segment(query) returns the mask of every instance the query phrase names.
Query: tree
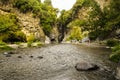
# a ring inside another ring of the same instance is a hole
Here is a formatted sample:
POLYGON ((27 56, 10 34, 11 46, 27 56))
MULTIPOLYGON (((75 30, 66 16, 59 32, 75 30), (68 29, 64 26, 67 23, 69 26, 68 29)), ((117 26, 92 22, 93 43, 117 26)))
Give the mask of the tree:
POLYGON ((52 4, 51 0, 44 0, 44 4, 48 6, 52 6, 52 4))
POLYGON ((45 0, 44 3, 43 5, 42 3, 41 10, 40 23, 41 27, 42 26, 44 33, 48 36, 50 36, 51 31, 54 26, 55 26, 57 19, 57 10, 59 9, 53 8, 53 7, 51 3, 51 0, 45 0))

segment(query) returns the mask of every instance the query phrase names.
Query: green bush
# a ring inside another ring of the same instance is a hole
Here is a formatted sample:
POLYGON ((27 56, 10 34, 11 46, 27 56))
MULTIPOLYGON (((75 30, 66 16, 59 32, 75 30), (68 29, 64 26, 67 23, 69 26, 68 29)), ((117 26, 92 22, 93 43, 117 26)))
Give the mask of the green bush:
POLYGON ((120 41, 114 39, 110 39, 106 41, 108 42, 106 44, 111 47, 118 45, 120 42, 120 41))
POLYGON ((32 46, 32 42, 27 42, 27 47, 31 47, 32 46))
POLYGON ((13 5, 13 6, 18 8, 18 10, 19 8, 21 12, 26 12, 30 10, 31 10, 32 7, 33 6, 28 3, 30 1, 24 0, 15 0, 14 4, 13 5))
POLYGON ((26 37, 24 33, 20 31, 20 29, 18 24, 18 20, 16 16, 17 15, 11 14, 8 14, 4 15, 0 15, 0 40, 4 42, 21 42, 19 41, 24 42, 26 41, 26 37))
POLYGON ((46 25, 42 27, 45 34, 48 35, 49 35, 52 29, 50 25, 46 25))
POLYGON ((14 49, 8 46, 7 45, 5 42, 0 41, 0 50, 12 50, 14 49))
POLYGON ((90 40, 95 40, 98 36, 97 32, 90 32, 89 35, 90 40))
POLYGON ((120 50, 120 44, 117 45, 111 49, 113 50, 111 51, 116 52, 118 50, 120 50))
POLYGON ((12 50, 14 49, 6 45, 3 46, 0 46, 0 50, 12 50))
POLYGON ((120 60, 120 44, 112 48, 112 52, 113 51, 111 55, 110 56, 110 60, 114 61, 115 62, 119 62, 120 60))
POLYGON ((19 28, 18 27, 17 21, 18 21, 15 15, 11 14, 6 14, 8 15, 0 15, 0 33, 7 33, 11 31, 15 31, 19 28))
POLYGON ((66 40, 78 40, 78 41, 82 39, 83 37, 83 35, 80 27, 79 26, 75 26, 73 27, 72 27, 69 38, 66 40))
POLYGON ((0 42, 0 46, 6 45, 6 43, 1 41, 0 42))
POLYGON ((21 31, 17 31, 15 34, 16 37, 15 37, 17 40, 18 41, 26 42, 26 35, 21 31))
POLYGON ((2 36, 2 41, 7 42, 25 42, 26 40, 26 36, 23 32, 19 31, 15 32, 11 31, 11 33, 10 31, 8 35, 8 33, 2 36))
POLYGON ((37 46, 42 46, 43 44, 44 43, 38 42, 37 41, 37 46))
POLYGON ((19 8, 21 12, 25 13, 29 11, 34 11, 32 12, 37 13, 40 9, 39 10, 40 4, 41 3, 37 0, 15 0, 13 4, 13 6, 18 8, 18 10, 19 8))
POLYGON ((33 34, 29 34, 31 35, 27 37, 27 42, 34 42, 36 40, 34 35, 33 34))

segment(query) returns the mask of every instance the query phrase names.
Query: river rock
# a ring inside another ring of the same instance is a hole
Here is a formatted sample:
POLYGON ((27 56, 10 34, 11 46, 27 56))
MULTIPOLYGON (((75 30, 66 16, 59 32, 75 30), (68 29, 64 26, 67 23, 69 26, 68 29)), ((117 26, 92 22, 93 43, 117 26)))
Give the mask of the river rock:
POLYGON ((18 56, 18 58, 22 58, 22 56, 18 56))
POLYGON ((42 59, 43 57, 42 56, 38 56, 37 58, 42 59))
POLYGON ((77 71, 86 71, 97 70, 99 68, 96 64, 85 62, 79 62, 81 63, 77 63, 75 67, 77 71))
POLYGON ((2 54, 6 55, 11 54, 15 54, 15 52, 9 51, 10 52, 5 52, 2 54))
POLYGON ((4 55, 7 57, 11 57, 11 54, 6 54, 8 55, 4 55))
POLYGON ((15 54, 15 52, 11 51, 9 51, 8 54, 15 54))
POLYGON ((33 56, 30 56, 30 58, 33 58, 33 56))
POLYGON ((11 57, 13 53, 14 54, 17 52, 10 51, 8 52, 4 52, 3 54, 7 57, 11 57))

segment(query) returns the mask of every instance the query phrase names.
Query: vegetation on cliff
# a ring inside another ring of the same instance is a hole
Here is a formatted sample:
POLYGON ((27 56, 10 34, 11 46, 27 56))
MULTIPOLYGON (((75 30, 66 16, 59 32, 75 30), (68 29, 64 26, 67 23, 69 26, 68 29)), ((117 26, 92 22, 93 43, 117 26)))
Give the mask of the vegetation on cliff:
POLYGON ((15 15, 11 14, 7 14, 3 15, 0 15, 0 41, 9 42, 15 42, 19 41, 24 42, 26 41, 26 37, 24 33, 20 31, 20 27, 19 26, 18 21, 15 15))

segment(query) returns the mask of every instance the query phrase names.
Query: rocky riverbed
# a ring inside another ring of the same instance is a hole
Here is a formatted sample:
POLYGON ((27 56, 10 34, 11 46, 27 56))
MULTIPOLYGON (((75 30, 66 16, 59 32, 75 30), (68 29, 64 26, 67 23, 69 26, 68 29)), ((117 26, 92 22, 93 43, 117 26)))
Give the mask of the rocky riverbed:
POLYGON ((8 54, 11 56, 6 56, 6 54, 5 53, 1 53, 0 56, 0 80, 116 80, 114 77, 114 72, 116 65, 116 64, 109 61, 108 56, 111 52, 111 51, 103 46, 86 45, 81 44, 77 45, 69 44, 58 44, 54 45, 49 45, 45 47, 41 48, 36 48, 22 49, 14 51, 14 54, 8 54), (92 63, 100 67, 99 68, 99 69, 92 71, 78 71, 75 69, 75 65, 80 62, 85 62, 92 63))

